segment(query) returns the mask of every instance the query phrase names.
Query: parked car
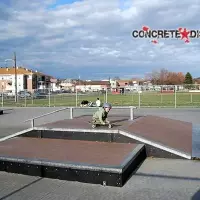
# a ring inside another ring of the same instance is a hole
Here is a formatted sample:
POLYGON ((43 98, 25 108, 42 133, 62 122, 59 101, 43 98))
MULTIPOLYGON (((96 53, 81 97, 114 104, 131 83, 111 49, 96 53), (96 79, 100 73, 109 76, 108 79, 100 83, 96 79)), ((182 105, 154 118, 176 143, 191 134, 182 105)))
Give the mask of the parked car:
POLYGON ((21 98, 26 98, 24 97, 29 98, 31 97, 31 93, 26 91, 21 91, 19 92, 18 93, 18 97, 21 98))
POLYGON ((3 97, 1 96, 6 97, 9 95, 6 93, 0 93, 0 97, 3 97))
POLYGON ((46 99, 47 98, 47 94, 43 92, 37 92, 39 91, 33 93, 33 98, 36 99, 46 99))
POLYGON ((52 91, 51 94, 61 94, 61 91, 59 90, 55 90, 57 91, 52 91))
POLYGON ((7 94, 7 97, 14 97, 15 95, 15 93, 11 91, 9 91, 5 94, 7 94))

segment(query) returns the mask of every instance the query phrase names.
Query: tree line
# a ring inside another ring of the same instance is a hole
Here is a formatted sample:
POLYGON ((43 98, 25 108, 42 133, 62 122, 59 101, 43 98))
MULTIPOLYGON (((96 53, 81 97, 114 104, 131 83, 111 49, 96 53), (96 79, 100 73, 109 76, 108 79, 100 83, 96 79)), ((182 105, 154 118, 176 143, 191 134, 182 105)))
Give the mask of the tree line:
POLYGON ((152 84, 157 85, 175 85, 190 84, 194 84, 196 80, 194 79, 193 78, 190 72, 187 72, 185 75, 181 72, 172 72, 165 69, 161 69, 160 71, 153 71, 144 78, 152 83, 152 84))

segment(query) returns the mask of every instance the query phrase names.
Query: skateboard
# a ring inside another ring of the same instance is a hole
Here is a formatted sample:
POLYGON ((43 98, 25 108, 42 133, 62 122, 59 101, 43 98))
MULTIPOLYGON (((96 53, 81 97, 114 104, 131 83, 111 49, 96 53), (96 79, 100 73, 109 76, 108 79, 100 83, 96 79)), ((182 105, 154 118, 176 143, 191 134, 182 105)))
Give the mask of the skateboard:
POLYGON ((109 129, 113 127, 113 125, 111 124, 106 124, 104 125, 96 123, 93 124, 93 123, 89 121, 90 124, 92 124, 92 128, 95 128, 99 126, 108 126, 109 129))
POLYGON ((96 128, 98 126, 108 126, 109 129, 112 128, 112 125, 110 124, 103 125, 99 124, 92 124, 92 128, 96 128))

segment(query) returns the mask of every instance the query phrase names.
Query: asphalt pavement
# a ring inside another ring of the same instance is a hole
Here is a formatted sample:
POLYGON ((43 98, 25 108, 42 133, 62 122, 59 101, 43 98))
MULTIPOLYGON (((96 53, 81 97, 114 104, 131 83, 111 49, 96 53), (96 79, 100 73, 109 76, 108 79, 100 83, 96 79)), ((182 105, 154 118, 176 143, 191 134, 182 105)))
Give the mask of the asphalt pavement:
POLYGON ((151 158, 145 160, 135 175, 130 178, 123 188, 110 187, 105 187, 98 185, 89 184, 50 179, 13 174, 2 172, 0 172, 0 199, 13 200, 95 200, 93 199, 100 200, 200 200, 200 162, 184 160, 156 159, 149 159, 151 158))

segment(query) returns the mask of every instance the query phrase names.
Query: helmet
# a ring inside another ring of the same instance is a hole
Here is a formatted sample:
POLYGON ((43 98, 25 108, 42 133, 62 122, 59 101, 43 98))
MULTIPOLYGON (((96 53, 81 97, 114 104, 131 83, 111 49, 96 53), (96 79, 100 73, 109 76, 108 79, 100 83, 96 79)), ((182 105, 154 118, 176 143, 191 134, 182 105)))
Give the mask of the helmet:
POLYGON ((112 106, 110 103, 104 103, 103 106, 103 108, 110 108, 111 110, 112 106))

